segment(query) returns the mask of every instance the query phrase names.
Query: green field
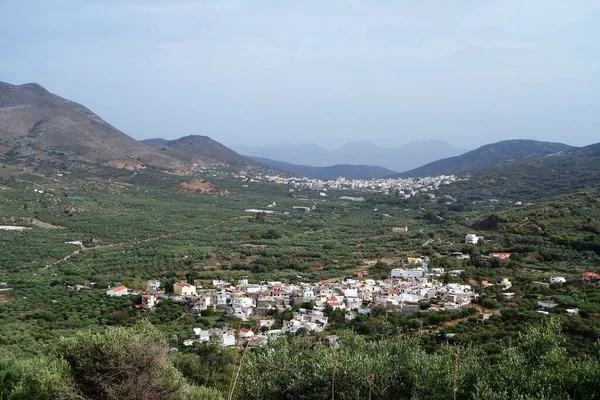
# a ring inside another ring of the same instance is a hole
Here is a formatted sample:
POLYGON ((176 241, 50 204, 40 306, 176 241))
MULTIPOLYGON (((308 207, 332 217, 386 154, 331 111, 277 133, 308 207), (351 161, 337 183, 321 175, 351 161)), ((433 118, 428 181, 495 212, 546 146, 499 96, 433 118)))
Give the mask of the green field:
MULTIPOLYGON (((595 344, 600 338, 600 293, 596 285, 580 281, 583 272, 597 271, 600 260, 600 204, 598 191, 583 191, 538 204, 517 206, 503 198, 499 205, 458 196, 455 187, 440 188, 437 197, 450 192, 458 199, 455 203, 418 196, 407 200, 391 195, 360 193, 366 202, 350 202, 337 199, 349 193, 330 191, 327 198, 318 197, 318 191, 300 190, 289 192, 289 186, 247 181, 223 171, 208 171, 198 176, 215 186, 214 194, 178 192, 179 183, 191 179, 150 169, 136 172, 97 168, 90 171, 66 173, 59 177, 52 171, 7 176, 0 180, 0 224, 31 228, 21 231, 0 230, 0 282, 6 283, 0 293, 0 348, 8 354, 28 356, 56 351, 57 340, 85 331, 104 333, 109 326, 131 326, 148 319, 161 333, 170 347, 180 347, 196 326, 240 325, 222 313, 199 317, 185 304, 164 301, 151 313, 135 310, 136 296, 120 298, 106 297, 106 288, 121 283, 133 289, 143 289, 148 279, 160 279, 166 286, 180 280, 213 279, 263 281, 310 282, 351 276, 352 271, 369 270, 369 278, 383 278, 407 256, 430 255, 432 266, 466 270, 460 277, 445 277, 448 281, 473 284, 480 297, 471 308, 458 312, 422 312, 409 315, 378 313, 345 322, 342 314, 329 311, 330 323, 327 333, 338 334, 351 330, 370 341, 419 334, 414 343, 433 360, 449 345, 475 346, 487 356, 485 363, 508 356, 503 349, 520 341, 523 333, 551 317, 537 313, 537 301, 548 298, 559 305, 551 310, 562 331, 561 347, 573 361, 597 356, 595 344), (499 286, 482 287, 481 281, 497 282, 509 277, 514 297, 505 298, 499 286), (464 245, 464 234, 472 232, 485 236, 478 246, 464 245), (483 257, 492 252, 512 252, 510 259, 500 261, 483 257), (274 214, 252 214, 245 209, 264 209, 275 201, 274 214), (553 274, 566 277, 564 285, 544 285, 553 274), (448 254, 457 251, 471 254, 471 261, 460 261, 448 254), (477 310, 496 313, 483 324, 476 317, 477 310), (87 248, 64 242, 91 239, 87 248), (317 206, 312 212, 293 210, 292 206, 317 206), (92 290, 75 291, 72 286, 93 284, 92 290), (579 315, 566 317, 566 308, 579 308, 579 315), (392 233, 392 227, 408 227, 408 233, 392 233), (374 266, 365 267, 365 261, 377 262, 374 266)), ((222 359, 218 371, 231 370, 232 351, 213 348, 209 353, 222 359)), ((274 395, 252 383, 253 375, 242 376, 250 389, 242 392, 250 398, 274 395)), ((197 357, 196 350, 185 350, 176 363, 182 371, 197 357)), ((213 386, 223 391, 230 379, 216 373, 213 386)), ((209 384, 198 375, 187 377, 199 384, 209 384)))

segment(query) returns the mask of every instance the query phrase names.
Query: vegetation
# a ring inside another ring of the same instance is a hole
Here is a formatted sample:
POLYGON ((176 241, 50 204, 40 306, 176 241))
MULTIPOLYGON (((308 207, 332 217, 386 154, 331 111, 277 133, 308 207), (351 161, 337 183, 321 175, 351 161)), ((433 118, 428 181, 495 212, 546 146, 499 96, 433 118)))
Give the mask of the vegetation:
MULTIPOLYGON (((594 399, 600 395, 600 367, 598 354, 575 361, 566 355, 558 319, 550 319, 527 332, 493 358, 487 357, 479 346, 443 345, 433 352, 427 351, 416 338, 397 336, 377 341, 369 341, 350 331, 343 332, 331 348, 317 342, 284 337, 269 343, 266 347, 249 351, 239 363, 238 381, 231 385, 233 398, 248 399, 386 399, 390 398, 407 399, 562 399, 567 398, 594 399)), ((0 399, 224 399, 226 385, 233 379, 233 358, 219 346, 201 344, 187 353, 169 355, 165 338, 146 321, 129 328, 114 328, 99 334, 84 331, 71 338, 61 340, 50 356, 36 359, 5 356, 0 363, 0 399)))
POLYGON ((455 174, 467 171, 473 171, 491 166, 547 156, 558 154, 576 149, 571 146, 560 143, 546 142, 531 140, 516 139, 518 140, 507 140, 482 146, 476 149, 454 157, 446 158, 435 161, 403 173, 399 176, 412 177, 446 175, 455 174))
MULTIPOLYGON (((431 265, 464 272, 439 279, 472 285, 480 295, 475 304, 458 312, 434 311, 435 301, 425 303, 412 315, 396 315, 375 307, 371 316, 360 315, 348 322, 340 311, 326 310, 330 323, 326 334, 339 335, 338 347, 327 348, 307 331, 295 338, 284 337, 261 349, 248 349, 234 391, 235 398, 453 398, 482 398, 597 398, 600 297, 597 284, 580 279, 585 271, 599 272, 600 203, 597 190, 588 189, 528 205, 515 205, 516 198, 485 173, 435 191, 436 198, 360 193, 367 201, 358 203, 339 200, 346 192, 329 191, 327 199, 310 190, 289 191, 289 186, 269 184, 230 174, 227 169, 206 169, 197 175, 215 186, 214 195, 179 191, 179 185, 191 177, 168 174, 150 168, 133 172, 90 165, 88 169, 65 171, 37 167, 15 174, 12 168, 0 180, 1 224, 32 228, 21 231, 0 231, 0 337, 0 399, 51 398, 163 398, 227 398, 242 355, 209 342, 186 349, 181 345, 195 327, 239 326, 239 322, 218 311, 198 316, 189 304, 163 300, 152 313, 135 309, 140 297, 110 298, 105 289, 122 283, 135 290, 143 289, 148 279, 159 279, 168 290, 176 281, 211 283, 212 279, 263 281, 311 282, 349 277, 356 271, 367 271, 369 278, 385 277, 408 256, 431 256, 431 265), (464 245, 464 234, 474 232, 485 237, 477 246, 464 245), (275 214, 251 214, 245 210, 274 204, 275 214), (537 312, 542 299, 557 303, 546 316, 537 312), (510 258, 503 260, 488 257, 492 252, 510 252, 510 258), (512 281, 509 297, 500 285, 504 277, 512 281), (317 206, 311 213, 292 209, 296 205, 317 206), (564 284, 549 284, 550 276, 565 276, 564 284), (471 255, 467 261, 455 258, 453 251, 471 255), (494 314, 484 322, 478 319, 479 312, 494 314), (86 238, 86 247, 66 243, 86 238), (397 226, 408 227, 408 232, 393 233, 397 226), (576 307, 580 314, 569 316, 565 311, 576 307)), ((277 325, 292 313, 274 315, 277 325)))

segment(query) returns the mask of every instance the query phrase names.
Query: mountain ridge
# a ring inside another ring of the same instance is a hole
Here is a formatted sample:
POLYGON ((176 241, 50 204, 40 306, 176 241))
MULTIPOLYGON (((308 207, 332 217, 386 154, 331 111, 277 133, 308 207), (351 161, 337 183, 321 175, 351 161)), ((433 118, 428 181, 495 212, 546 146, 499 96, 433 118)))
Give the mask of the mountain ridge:
POLYGON ((374 165, 386 168, 392 171, 405 171, 415 168, 432 161, 462 154, 468 150, 459 149, 441 140, 426 140, 428 141, 412 142, 397 148, 387 148, 368 142, 359 142, 347 143, 333 150, 327 150, 313 143, 294 144, 286 143, 271 146, 253 147, 233 145, 233 149, 246 156, 264 158, 298 165, 324 167, 335 165, 374 165))
POLYGON ((256 166, 252 160, 240 155, 207 136, 192 135, 170 141, 163 139, 154 139, 139 141, 112 126, 85 106, 52 93, 37 83, 30 83, 15 85, 0 81, 0 156, 31 162, 41 162, 66 168, 84 163, 101 163, 113 166, 131 168, 140 164, 164 168, 178 168, 186 164, 193 163, 204 166, 209 165, 227 165, 237 167, 249 167, 256 166))
POLYGON ((385 168, 377 166, 357 165, 340 164, 322 167, 318 167, 294 164, 257 157, 248 157, 262 165, 299 176, 324 180, 330 180, 342 177, 349 179, 372 179, 383 178, 395 172, 385 168))
POLYGON ((83 105, 53 94, 37 83, 28 83, 21 85, 14 85, 0 81, 0 154, 31 158, 42 161, 65 163, 70 162, 99 162, 122 161, 160 166, 171 166, 178 161, 136 140, 115 128, 83 105))
POLYGON ((512 139, 488 144, 458 156, 437 160, 414 169, 398 174, 397 177, 413 177, 454 174, 481 169, 515 161, 520 161, 528 159, 553 155, 578 149, 577 147, 555 142, 548 142, 524 139, 512 139))
POLYGON ((215 140, 207 136, 199 135, 189 135, 172 140, 168 140, 160 138, 146 139, 140 142, 147 144, 170 156, 189 163, 193 163, 199 165, 224 164, 236 167, 256 167, 258 165, 248 158, 239 154, 215 140))

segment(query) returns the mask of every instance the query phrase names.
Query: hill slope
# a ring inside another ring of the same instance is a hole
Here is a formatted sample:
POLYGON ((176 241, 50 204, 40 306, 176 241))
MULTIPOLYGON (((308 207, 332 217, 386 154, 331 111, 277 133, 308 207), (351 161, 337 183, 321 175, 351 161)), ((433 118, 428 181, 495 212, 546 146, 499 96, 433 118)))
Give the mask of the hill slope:
POLYGON ((325 180, 337 179, 339 177, 344 177, 348 179, 361 179, 382 178, 394 174, 394 171, 381 167, 361 165, 335 165, 323 167, 318 167, 303 165, 299 165, 272 160, 266 158, 252 157, 248 157, 257 162, 265 166, 300 176, 325 180))
POLYGON ((282 144, 273 146, 259 147, 233 146, 234 150, 246 156, 265 158, 298 165, 324 167, 341 164, 354 165, 377 165, 393 171, 405 171, 432 161, 463 154, 466 150, 456 148, 446 142, 438 140, 430 140, 419 142, 410 143, 397 148, 386 148, 367 142, 348 143, 334 150, 328 150, 313 144, 282 144))
POLYGON ((60 162, 71 161, 87 161, 96 162, 119 161, 165 166, 177 163, 171 157, 139 142, 113 127, 84 106, 53 94, 36 83, 17 85, 0 82, 0 155, 6 154, 34 159, 38 161, 60 162))
POLYGON ((497 165, 472 172, 470 179, 457 182, 444 189, 448 192, 467 200, 486 200, 492 198, 498 199, 502 202, 512 202, 519 201, 536 203, 542 200, 588 188, 597 187, 600 183, 600 143, 580 148, 573 148, 558 155, 525 159, 525 160, 497 165))
POLYGON ((174 140, 156 139, 148 139, 141 141, 152 146, 168 156, 182 160, 188 163, 194 163, 201 165, 224 164, 237 167, 258 166, 255 162, 239 154, 207 136, 191 135, 174 140))
POLYGON ((148 139, 140 140, 140 142, 141 142, 148 145, 158 146, 167 144, 169 141, 169 140, 161 138, 150 138, 152 139, 148 139))
POLYGON ((560 143, 545 142, 530 140, 508 140, 482 146, 459 156, 438 160, 398 175, 402 177, 416 177, 452 174, 480 169, 496 165, 501 164, 546 156, 576 149, 575 147, 560 143))

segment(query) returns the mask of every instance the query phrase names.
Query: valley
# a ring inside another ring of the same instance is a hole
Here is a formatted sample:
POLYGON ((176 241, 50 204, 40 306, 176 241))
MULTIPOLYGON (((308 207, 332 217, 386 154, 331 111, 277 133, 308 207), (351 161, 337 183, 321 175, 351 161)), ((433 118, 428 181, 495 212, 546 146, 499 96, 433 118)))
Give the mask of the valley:
MULTIPOLYGON (((464 398, 488 398, 485 391, 500 392, 493 378, 495 367, 515 368, 510 358, 517 354, 520 371, 542 370, 558 374, 552 365, 567 365, 560 380, 573 379, 565 394, 580 390, 593 399, 598 362, 595 345, 600 339, 600 268, 600 197, 597 184, 600 172, 597 145, 576 148, 558 144, 501 142, 462 155, 459 161, 441 160, 444 173, 413 177, 364 175, 352 177, 331 176, 320 179, 294 174, 243 156, 205 136, 189 136, 176 140, 141 143, 112 130, 91 111, 80 121, 82 108, 42 107, 47 118, 57 109, 88 127, 100 127, 117 142, 98 146, 86 140, 75 147, 63 147, 63 137, 75 135, 80 129, 48 124, 45 141, 24 132, 12 105, 0 109, 11 125, 0 129, 7 150, 0 159, 0 351, 12 365, 28 365, 35 356, 50 364, 23 369, 23 377, 59 362, 66 377, 73 373, 62 362, 75 356, 74 348, 113 341, 123 347, 156 345, 161 356, 144 364, 144 368, 167 368, 181 380, 160 381, 167 385, 177 381, 177 390, 198 390, 205 394, 196 398, 219 398, 230 389, 232 369, 240 371, 237 398, 278 398, 287 373, 306 377, 309 369, 322 368, 323 377, 339 366, 350 377, 373 376, 358 392, 378 390, 381 399, 403 391, 403 385, 430 397, 449 394, 449 386, 434 387, 425 379, 395 384, 396 366, 377 363, 401 355, 415 364, 402 364, 410 374, 442 364, 450 368, 439 379, 464 379, 457 390, 464 398), (531 342, 548 359, 527 358, 531 342), (375 383, 386 378, 390 385, 377 388, 375 383), (452 372, 453 365, 461 365, 461 372, 452 372), (489 148, 498 158, 489 161, 489 148), (127 154, 119 152, 129 142, 127 154)), ((55 96, 36 86, 10 86, 11 93, 25 92, 33 113, 39 101, 57 101, 55 96)), ((297 382, 288 389, 294 399, 309 389, 297 382)), ((340 383, 340 393, 350 393, 356 388, 340 383)), ((523 382, 514 395, 531 389, 523 382)), ((533 383, 549 379, 541 371, 533 383)))

